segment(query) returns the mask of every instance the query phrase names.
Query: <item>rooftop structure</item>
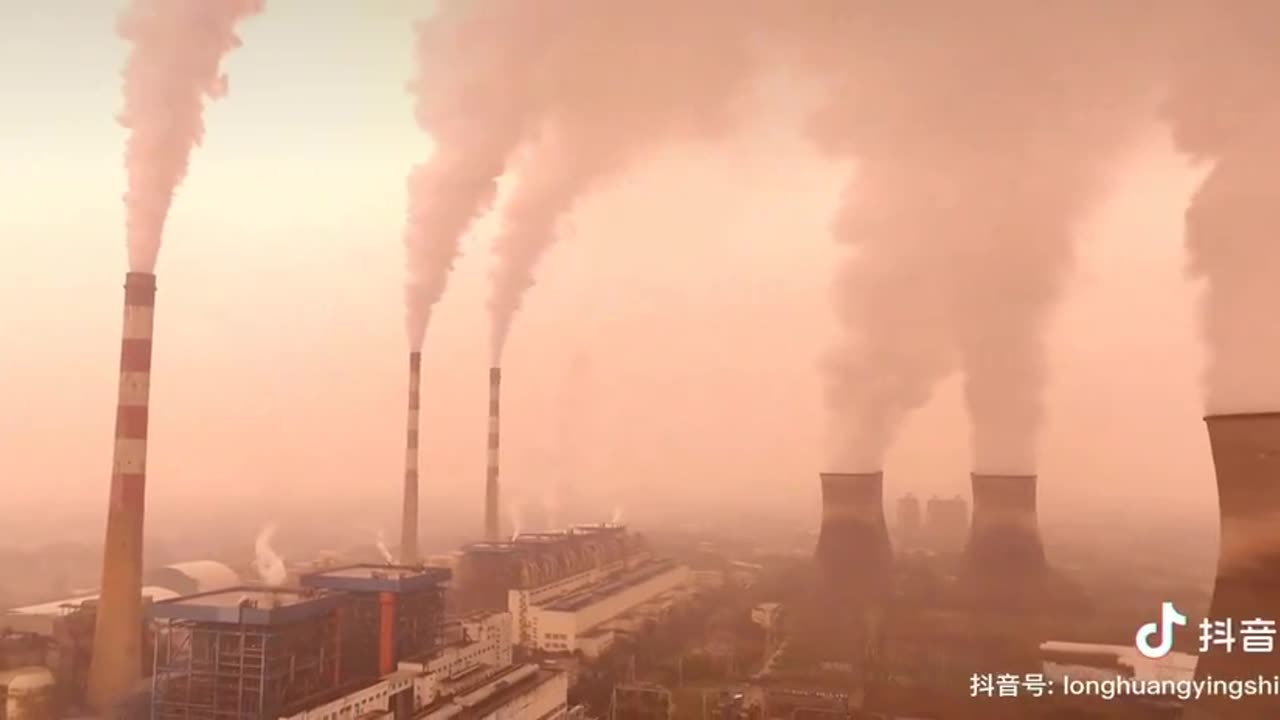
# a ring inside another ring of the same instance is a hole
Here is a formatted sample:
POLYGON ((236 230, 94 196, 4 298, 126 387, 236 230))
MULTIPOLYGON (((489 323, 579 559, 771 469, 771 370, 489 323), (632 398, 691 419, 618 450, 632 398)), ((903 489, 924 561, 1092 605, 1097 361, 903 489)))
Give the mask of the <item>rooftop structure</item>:
POLYGON ((353 592, 382 592, 405 593, 434 590, 450 580, 452 573, 448 568, 365 564, 326 569, 304 575, 300 579, 300 584, 304 587, 353 592))

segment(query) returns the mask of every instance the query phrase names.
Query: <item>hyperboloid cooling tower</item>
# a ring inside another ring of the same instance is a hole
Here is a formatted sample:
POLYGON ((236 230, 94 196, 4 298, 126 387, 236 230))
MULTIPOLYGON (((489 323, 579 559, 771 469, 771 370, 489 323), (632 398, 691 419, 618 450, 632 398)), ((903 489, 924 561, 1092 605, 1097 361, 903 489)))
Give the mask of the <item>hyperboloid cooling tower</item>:
POLYGON ((1045 555, 1038 528, 1036 501, 1037 489, 1037 477, 1033 475, 1005 475, 974 473, 972 477, 973 507, 970 525, 970 534, 966 552, 973 568, 982 574, 1002 575, 1010 578, 1038 573, 1045 568, 1045 555))
MULTIPOLYGON (((1244 624, 1254 620, 1275 621, 1280 613, 1280 412, 1221 415, 1206 417, 1217 482, 1220 518, 1220 552, 1209 618, 1233 622, 1232 632, 1237 639, 1246 635, 1244 624)), ((1197 677, 1227 680, 1263 677, 1271 679, 1280 674, 1280 652, 1258 652, 1256 646, 1246 653, 1241 645, 1229 651, 1218 645, 1199 657, 1197 677)), ((1263 694, 1235 700, 1223 698, 1216 717, 1233 718, 1280 717, 1280 696, 1263 694)), ((1210 699, 1209 705, 1220 704, 1210 699)))
POLYGON ((401 564, 412 565, 418 562, 419 479, 418 472, 419 415, 421 364, 421 352, 411 352, 409 359, 409 371, 405 471, 402 504, 402 521, 400 546, 401 564))
POLYGON ((150 375, 156 282, 154 274, 131 272, 126 275, 124 309, 113 462, 102 571, 101 593, 97 608, 92 660, 88 680, 88 698, 95 707, 106 710, 128 696, 140 682, 142 670, 142 570, 150 375))
POLYGON ((886 582, 892 559, 892 553, 883 508, 883 473, 821 473, 823 514, 816 555, 819 571, 826 581, 838 586, 854 584, 870 589, 886 582))

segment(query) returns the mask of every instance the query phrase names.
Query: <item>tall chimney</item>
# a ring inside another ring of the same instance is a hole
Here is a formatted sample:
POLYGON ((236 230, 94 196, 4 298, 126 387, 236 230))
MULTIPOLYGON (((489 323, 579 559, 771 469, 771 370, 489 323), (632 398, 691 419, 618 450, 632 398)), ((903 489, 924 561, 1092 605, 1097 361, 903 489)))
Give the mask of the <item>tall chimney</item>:
POLYGON ((892 554, 883 507, 883 472, 870 473, 824 473, 820 474, 823 506, 822 522, 815 559, 826 579, 838 585, 846 585, 851 581, 882 580, 887 577, 892 558, 892 554))
POLYGON ((1006 475, 973 473, 971 477, 973 496, 973 506, 966 554, 973 568, 981 574, 993 573, 1006 574, 1011 577, 1036 573, 1046 567, 1045 555, 1038 528, 1036 504, 1037 477, 1033 475, 1006 475))
POLYGON ((419 536, 418 527, 419 511, 418 464, 419 415, 421 360, 421 352, 410 352, 409 363, 408 404, 406 446, 400 550, 401 555, 400 563, 410 565, 417 564, 419 560, 418 546, 419 536))
POLYGON ((101 592, 97 607, 93 651, 88 681, 88 697, 93 706, 106 712, 130 694, 142 677, 142 574, 148 410, 156 278, 150 273, 129 272, 126 276, 121 354, 112 474, 102 570, 101 592))
MULTIPOLYGON (((1280 676, 1280 652, 1244 652, 1242 623, 1256 619, 1275 620, 1280 603, 1280 412, 1208 416, 1206 421, 1216 474, 1220 517, 1220 548, 1216 579, 1208 618, 1232 621, 1237 644, 1229 653, 1226 647, 1216 646, 1199 658, 1197 677, 1225 680, 1280 676)), ((1280 698, 1260 693, 1233 701, 1223 697, 1220 717, 1275 717, 1280 698)))
POLYGON ((485 502, 485 538, 493 542, 499 539, 499 466, 500 399, 501 369, 493 366, 489 371, 489 402, 485 502))

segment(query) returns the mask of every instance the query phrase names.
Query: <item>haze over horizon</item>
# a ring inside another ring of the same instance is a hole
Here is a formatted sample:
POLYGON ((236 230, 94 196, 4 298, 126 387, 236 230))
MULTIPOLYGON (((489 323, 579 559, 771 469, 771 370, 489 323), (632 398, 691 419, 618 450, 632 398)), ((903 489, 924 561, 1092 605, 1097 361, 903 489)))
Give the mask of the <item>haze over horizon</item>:
MULTIPOLYGON (((273 0, 239 30, 244 43, 225 60, 230 93, 205 111, 207 134, 175 199, 159 264, 148 496, 152 508, 218 500, 227 506, 397 504, 403 467, 404 255, 405 174, 432 149, 413 119, 413 2, 384 3, 376 13, 350 6, 317 13, 303 0, 273 0)), ((819 358, 837 331, 828 291, 840 256, 828 231, 852 165, 819 154, 800 132, 811 97, 772 82, 756 97, 741 127, 710 144, 675 143, 643 148, 613 181, 582 196, 520 310, 504 356, 503 492, 537 507, 561 444, 569 446, 567 488, 599 506, 716 508, 736 488, 733 506, 816 513, 823 427, 819 358), (570 404, 564 378, 584 356, 592 369, 570 404), (563 408, 583 415, 564 430, 563 408)), ((0 120, 0 198, 0 305, 10 309, 0 330, 0 457, 6 460, 0 491, 22 513, 47 505, 98 511, 107 494, 125 253, 120 74, 128 46, 113 31, 119 1, 70 15, 71 0, 53 0, 37 10, 0 5, 14 41, 0 48, 0 86, 12 95, 0 120), (74 55, 46 41, 53 32, 75 46, 74 55)), ((1050 370, 1040 454, 1040 513, 1047 522, 1097 508, 1217 517, 1213 476, 1201 415, 1203 350, 1182 238, 1183 211, 1203 172, 1176 152, 1165 128, 1152 126, 1113 170, 1104 201, 1080 231, 1080 256, 1048 335, 1050 370)), ((447 502, 480 527, 487 368, 490 356, 490 243, 499 223, 490 215, 463 241, 463 253, 425 336, 422 389, 422 527, 428 532, 447 502)), ((908 419, 886 462, 886 494, 969 494, 969 427, 954 374, 922 410, 908 419)))

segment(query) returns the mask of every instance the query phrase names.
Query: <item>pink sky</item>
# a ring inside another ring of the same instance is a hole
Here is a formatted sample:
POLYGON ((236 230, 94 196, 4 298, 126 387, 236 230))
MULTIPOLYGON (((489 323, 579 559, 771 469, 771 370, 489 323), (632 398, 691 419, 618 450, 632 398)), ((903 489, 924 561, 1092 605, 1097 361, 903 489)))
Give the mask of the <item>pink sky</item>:
MULTIPOLYGON (((154 505, 187 496, 235 502, 316 494, 316 503, 397 503, 402 461, 405 348, 402 312, 404 176, 430 149, 414 125, 406 83, 411 74, 408 2, 378 15, 314 15, 305 0, 277 0, 242 30, 245 45, 229 59, 230 94, 207 112, 208 135, 175 202, 159 263, 149 490, 154 505)), ((669 503, 702 505, 739 491, 744 505, 810 510, 816 505, 822 420, 816 361, 834 329, 826 293, 836 255, 825 233, 848 169, 823 160, 797 137, 795 98, 779 95, 757 110, 756 123, 721 147, 669 147, 584 201, 562 243, 552 251, 513 331, 505 362, 504 485, 533 501, 548 478, 539 458, 555 441, 566 370, 577 352, 591 360, 571 484, 610 506, 651 503, 656 491, 670 491, 669 503)), ((21 503, 45 500, 97 508, 107 496, 123 276, 123 131, 113 123, 125 46, 112 33, 110 7, 84 15, 30 15, 16 44, 0 49, 0 86, 16 88, 0 121, 0 197, 0 307, 8 308, 0 328, 0 493, 21 503), (57 53, 43 39, 53 32, 75 33, 80 54, 57 53)), ((1040 483, 1042 516, 1098 505, 1145 509, 1155 496, 1172 509, 1202 508, 1206 522, 1215 516, 1212 476, 1200 408, 1200 349, 1193 316, 1194 290, 1182 277, 1181 214, 1195 178, 1156 131, 1118 176, 1109 202, 1082 234, 1082 263, 1053 335, 1054 367, 1040 483)), ((424 529, 443 498, 466 503, 480 523, 488 337, 486 220, 471 239, 428 332, 423 367, 422 484, 424 529)), ((968 433, 954 378, 908 426, 887 467, 887 493, 968 493, 968 433)))

